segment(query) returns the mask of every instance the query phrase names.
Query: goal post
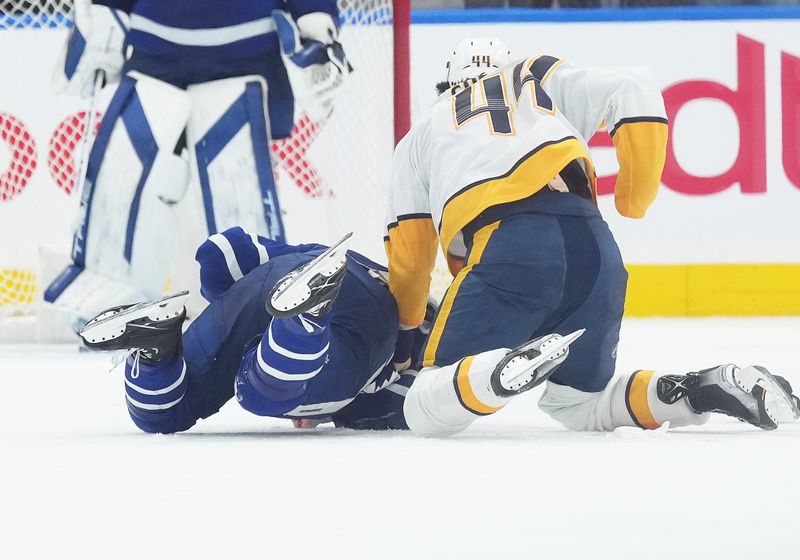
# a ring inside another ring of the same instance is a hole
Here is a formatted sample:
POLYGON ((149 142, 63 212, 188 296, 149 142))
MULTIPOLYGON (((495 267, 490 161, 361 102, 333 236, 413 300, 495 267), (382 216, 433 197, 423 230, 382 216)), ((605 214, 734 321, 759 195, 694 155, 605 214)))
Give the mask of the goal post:
MULTIPOLYGON (((355 232, 353 248, 384 262, 382 239, 384 203, 394 144, 409 128, 409 42, 410 0, 339 0, 341 28, 339 35, 355 71, 343 82, 333 114, 326 122, 314 123, 298 109, 292 136, 264 147, 270 149, 289 242, 331 242, 350 230, 355 232)), ((72 25, 72 0, 0 0, 0 47, 4 60, 0 90, 0 321, 34 316, 41 303, 41 295, 49 280, 66 263, 79 203, 75 191, 81 142, 85 134, 88 101, 74 96, 54 94, 51 83, 52 70, 72 25)), ((105 87, 96 105, 98 123, 114 87, 105 87)), ((7 339, 0 327, 0 342, 7 339)))
POLYGON ((394 134, 395 144, 399 142, 409 129, 411 124, 410 109, 410 9, 411 0, 394 0, 393 21, 393 38, 394 70, 393 78, 394 96, 394 134))

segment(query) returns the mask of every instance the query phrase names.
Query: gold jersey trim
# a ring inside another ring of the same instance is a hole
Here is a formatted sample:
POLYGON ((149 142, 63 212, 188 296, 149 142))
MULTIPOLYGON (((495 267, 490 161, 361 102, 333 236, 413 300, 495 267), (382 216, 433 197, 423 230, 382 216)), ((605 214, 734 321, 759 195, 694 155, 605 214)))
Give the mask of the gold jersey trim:
POLYGON ((539 191, 563 169, 571 161, 583 158, 588 165, 594 191, 594 174, 590 159, 582 143, 572 136, 543 143, 516 162, 509 171, 500 176, 479 181, 466 186, 450 197, 444 206, 439 227, 439 234, 441 245, 445 254, 457 233, 476 218, 485 210, 493 206, 525 199, 539 191))

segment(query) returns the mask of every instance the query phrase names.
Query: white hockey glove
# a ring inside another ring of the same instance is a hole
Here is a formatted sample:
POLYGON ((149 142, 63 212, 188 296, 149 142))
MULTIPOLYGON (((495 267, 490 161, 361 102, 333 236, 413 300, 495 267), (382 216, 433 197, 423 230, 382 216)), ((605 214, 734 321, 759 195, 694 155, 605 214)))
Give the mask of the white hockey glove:
POLYGON ((288 13, 276 9, 272 13, 281 47, 281 54, 295 99, 313 122, 319 122, 327 118, 333 110, 335 96, 344 78, 352 69, 338 40, 338 29, 330 15, 322 12, 311 13, 301 16, 296 23, 288 13))
POLYGON ((117 11, 105 6, 92 5, 90 0, 75 0, 74 17, 75 25, 55 68, 53 80, 56 92, 78 93, 85 98, 90 96, 95 79, 95 73, 100 70, 104 75, 105 83, 114 83, 119 81, 125 59, 124 46, 125 36, 128 28, 129 16, 123 12, 117 11))

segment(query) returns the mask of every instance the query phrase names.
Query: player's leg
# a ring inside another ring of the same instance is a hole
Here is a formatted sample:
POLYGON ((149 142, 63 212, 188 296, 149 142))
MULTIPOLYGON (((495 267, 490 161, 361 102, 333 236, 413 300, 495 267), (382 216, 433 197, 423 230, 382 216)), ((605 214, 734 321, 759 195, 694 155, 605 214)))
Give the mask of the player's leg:
POLYGON ((84 326, 80 333, 85 345, 90 349, 102 351, 128 349, 132 350, 125 361, 125 388, 128 410, 135 424, 145 432, 167 432, 180 431, 183 416, 181 404, 188 389, 187 366, 182 354, 181 328, 186 316, 184 305, 188 295, 184 292, 153 302, 119 306, 108 310, 93 318, 84 326))
POLYGON ((564 310, 553 315, 560 321, 552 327, 561 332, 585 325, 587 330, 584 336, 571 347, 570 359, 551 376, 539 406, 568 428, 575 430, 612 430, 623 425, 654 429, 668 421, 672 427, 704 424, 711 411, 722 412, 765 428, 775 427, 775 421, 792 415, 785 405, 792 401, 779 380, 770 381, 770 374, 749 368, 740 369, 730 365, 684 375, 671 375, 664 372, 640 371, 614 377, 615 359, 624 304, 626 275, 617 246, 606 224, 599 217, 587 220, 563 216, 558 218, 567 241, 572 247, 568 252, 568 267, 584 267, 571 280, 579 283, 571 288, 567 284, 564 310))
POLYGON ((109 106, 89 158, 85 187, 81 202, 80 218, 73 243, 72 265, 47 288, 45 299, 84 321, 115 302, 158 297, 163 294, 170 246, 175 232, 175 220, 166 201, 179 199, 188 179, 188 170, 185 162, 173 152, 188 119, 189 100, 185 91, 134 72, 124 77, 109 106))
POLYGON ((503 408, 514 396, 531 389, 543 382, 568 358, 568 347, 582 332, 578 331, 566 337, 554 334, 538 338, 515 350, 497 349, 469 356, 450 366, 425 368, 419 374, 404 403, 404 415, 409 428, 417 434, 425 436, 443 436, 455 434, 467 428, 478 417, 491 415, 503 408))
POLYGON ((621 426, 634 426, 645 429, 656 429, 668 422, 671 427, 701 425, 708 421, 711 413, 721 413, 765 429, 774 429, 781 422, 794 420, 800 416, 799 402, 787 380, 758 366, 739 367, 733 364, 726 364, 699 371, 678 374, 652 370, 640 370, 613 378, 605 389, 599 393, 581 391, 568 386, 549 383, 538 405, 566 427, 573 430, 610 431, 621 426))
MULTIPOLYGON (((645 377, 628 376, 614 378, 617 347, 624 306, 627 276, 618 247, 606 223, 597 215, 586 218, 559 216, 558 220, 568 247, 566 251, 568 266, 578 273, 568 277, 564 294, 569 294, 553 317, 558 322, 550 326, 560 331, 572 329, 579 325, 587 329, 585 335, 572 346, 570 359, 550 379, 538 406, 566 427, 575 430, 610 430, 622 426, 637 426, 638 421, 632 414, 632 409, 639 412, 646 427, 657 427, 650 414, 645 420, 642 404, 646 401, 647 387, 641 385, 645 377), (628 387, 629 378, 637 382, 628 387)), ((683 402, 671 408, 658 408, 659 415, 667 414, 674 425, 699 424, 705 422, 706 417, 696 414, 683 402)))
MULTIPOLYGON (((275 318, 254 352, 243 360, 237 379, 237 395, 245 408, 259 414, 272 416, 283 415, 301 419, 328 418, 356 400, 367 407, 348 416, 348 422, 363 423, 369 419, 358 414, 377 414, 381 404, 392 405, 380 398, 372 399, 358 395, 381 392, 400 377, 389 364, 395 345, 398 320, 395 301, 385 284, 372 274, 369 261, 354 253, 349 253, 345 262, 343 244, 322 253, 312 262, 291 271, 268 288, 267 304, 275 318)), ((395 415, 399 410, 393 409, 384 412, 395 415)))
POLYGON ((256 347, 245 355, 236 377, 236 395, 240 406, 255 414, 266 416, 279 416, 289 413, 302 404, 312 379, 319 375, 330 359, 332 331, 332 309, 344 281, 347 269, 347 237, 340 243, 328 249, 315 258, 292 268, 280 277, 276 272, 265 301, 266 308, 273 317, 256 347))
POLYGON ((174 312, 183 310, 184 297, 168 300, 169 305, 163 313, 162 302, 115 308, 88 323, 82 334, 90 348, 110 350, 124 348, 136 349, 135 353, 128 357, 126 367, 126 389, 131 417, 143 431, 167 433, 189 429, 200 419, 212 415, 234 395, 234 383, 245 353, 256 344, 269 324, 270 317, 263 305, 266 295, 277 280, 309 257, 290 254, 270 261, 237 281, 211 303, 180 337, 183 313, 176 320, 169 319, 174 312))
MULTIPOLYGON (((515 393, 498 391, 491 381, 503 371, 503 362, 510 350, 535 337, 540 342, 557 341, 560 335, 551 337, 542 332, 542 326, 561 300, 567 270, 562 237, 557 220, 550 215, 512 217, 481 228, 472 237, 466 265, 457 275, 443 300, 422 356, 423 368, 405 400, 406 421, 413 432, 425 435, 447 435, 462 431, 477 418, 499 411, 515 393)), ((553 372, 553 368, 540 369, 534 361, 524 380, 534 386, 553 372)), ((559 365, 565 357, 557 353, 553 357, 559 365)), ((536 358, 538 352, 530 352, 525 360, 536 358)))

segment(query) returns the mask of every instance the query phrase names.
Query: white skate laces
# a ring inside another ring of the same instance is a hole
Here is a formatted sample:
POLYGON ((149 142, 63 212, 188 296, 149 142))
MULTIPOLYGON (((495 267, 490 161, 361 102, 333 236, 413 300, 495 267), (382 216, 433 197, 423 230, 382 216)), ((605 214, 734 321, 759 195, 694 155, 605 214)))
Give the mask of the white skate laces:
POLYGON ((140 359, 142 350, 137 348, 125 349, 115 352, 111 359, 111 367, 108 371, 109 374, 122 364, 127 363, 130 356, 134 356, 131 365, 131 378, 136 380, 139 376, 140 366, 140 359))

